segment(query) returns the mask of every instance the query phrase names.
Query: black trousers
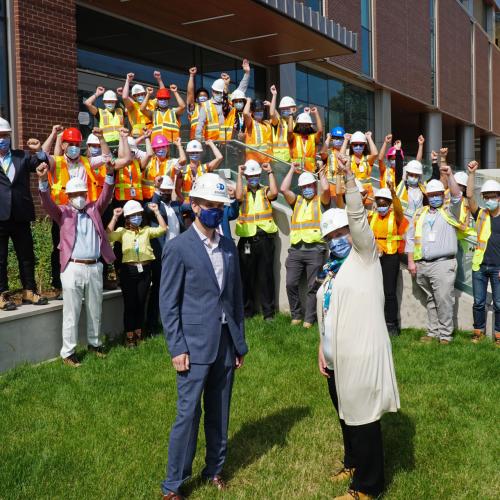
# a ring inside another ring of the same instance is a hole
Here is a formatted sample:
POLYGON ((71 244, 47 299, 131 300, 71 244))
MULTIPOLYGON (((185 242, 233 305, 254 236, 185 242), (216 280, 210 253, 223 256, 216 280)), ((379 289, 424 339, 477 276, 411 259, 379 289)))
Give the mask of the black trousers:
POLYGON ((60 276, 61 271, 60 266, 60 258, 58 246, 60 242, 60 228, 58 224, 53 221, 52 224, 51 231, 52 243, 53 247, 51 255, 51 266, 52 286, 58 289, 62 289, 62 286, 60 276))
POLYGON ((159 311, 159 293, 162 267, 161 264, 161 257, 162 251, 160 243, 156 237, 155 239, 151 240, 151 245, 154 251, 155 259, 150 265, 151 267, 151 286, 147 303, 146 324, 146 329, 149 335, 155 333, 161 326, 159 311))
POLYGON ((120 282, 122 291, 124 304, 124 326, 125 332, 130 332, 138 329, 142 329, 145 313, 146 301, 151 279, 151 268, 149 264, 143 265, 143 271, 140 273, 136 266, 125 264, 121 265, 120 282))
POLYGON ((0 293, 9 290, 7 269, 8 263, 8 248, 9 238, 12 239, 19 266, 20 277, 23 289, 28 290, 36 291, 35 272, 35 258, 33 245, 33 241, 30 222, 15 222, 11 220, 0 221, 0 293))
POLYGON ((383 279, 383 285, 385 297, 385 319, 388 327, 399 328, 398 313, 397 286, 400 267, 400 261, 399 254, 396 253, 391 255, 384 254, 380 257, 380 261, 382 269, 383 279))
POLYGON ((256 237, 247 238, 241 237, 238 243, 238 249, 243 290, 244 312, 246 317, 254 316, 257 312, 257 302, 260 302, 264 318, 273 317, 275 313, 274 255, 275 249, 275 235, 261 235, 256 237), (245 253, 245 247, 249 244, 250 253, 245 253))
MULTIPOLYGON (((347 468, 355 468, 353 479, 350 488, 372 496, 377 496, 381 494, 384 488, 384 464, 382 434, 380 420, 363 425, 355 426, 347 425, 344 421, 339 418, 344 442, 344 466, 347 468)), ((328 382, 328 388, 333 405, 338 413, 338 398, 336 390, 334 370, 327 370, 329 375, 328 382)))

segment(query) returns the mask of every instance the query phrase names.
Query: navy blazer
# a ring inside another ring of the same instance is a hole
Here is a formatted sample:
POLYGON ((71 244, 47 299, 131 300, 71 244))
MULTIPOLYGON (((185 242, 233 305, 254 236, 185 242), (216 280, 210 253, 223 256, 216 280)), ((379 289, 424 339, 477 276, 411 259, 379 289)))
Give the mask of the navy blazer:
POLYGON ((223 253, 224 275, 222 291, 220 290, 212 264, 205 247, 195 229, 191 228, 165 244, 163 252, 159 303, 161 316, 168 349, 172 357, 185 353, 189 354, 191 364, 210 364, 215 361, 219 347, 222 311, 225 313, 231 337, 238 355, 246 355, 248 348, 245 340, 242 289, 238 256, 235 244, 230 238, 220 237, 220 247, 223 253))

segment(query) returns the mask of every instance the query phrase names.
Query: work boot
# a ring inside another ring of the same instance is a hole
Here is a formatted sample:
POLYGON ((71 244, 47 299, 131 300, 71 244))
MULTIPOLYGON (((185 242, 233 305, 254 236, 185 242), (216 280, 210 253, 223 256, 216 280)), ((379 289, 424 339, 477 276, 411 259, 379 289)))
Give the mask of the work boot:
POLYGON ((74 353, 69 356, 63 359, 63 363, 68 366, 75 368, 77 368, 81 366, 81 365, 75 353, 74 353))
POLYGON ((118 283, 116 280, 106 279, 105 279, 103 283, 103 289, 106 290, 117 290, 118 288, 118 283))
POLYGON ((7 311, 13 311, 17 309, 17 307, 13 301, 11 301, 9 297, 7 292, 4 292, 0 294, 0 310, 7 311))
POLYGON ((443 345, 447 345, 451 343, 451 341, 446 339, 440 339, 439 342, 439 344, 443 345))
POLYGON ((107 357, 105 356, 107 356, 102 345, 97 347, 90 345, 88 345, 88 350, 89 352, 94 354, 97 357, 102 359, 107 357))
POLYGON ((53 289, 54 297, 55 300, 63 300, 63 292, 61 288, 54 287, 53 289))
POLYGON ((343 468, 337 471, 332 477, 332 481, 335 482, 341 482, 347 480, 352 480, 355 469, 353 468, 349 468, 343 467, 343 468))
POLYGON ((301 324, 302 324, 302 320, 300 319, 292 319, 291 321, 291 325, 293 326, 297 326, 301 324))
POLYGON ((126 339, 125 346, 128 348, 135 348, 137 345, 134 332, 127 332, 126 335, 126 339))
POLYGON ((40 296, 37 292, 30 290, 23 290, 22 295, 22 303, 24 304, 39 305, 47 305, 49 300, 45 297, 40 296))
POLYGON ((359 491, 354 491, 356 490, 349 489, 347 493, 344 495, 336 497, 335 498, 334 500, 370 500, 376 498, 374 497, 366 494, 359 491))
POLYGON ((474 329, 473 332, 473 334, 471 340, 472 343, 479 343, 485 336, 484 332, 482 330, 478 329, 474 329))
POLYGON ((500 332, 495 332, 495 346, 498 348, 500 348, 500 332))

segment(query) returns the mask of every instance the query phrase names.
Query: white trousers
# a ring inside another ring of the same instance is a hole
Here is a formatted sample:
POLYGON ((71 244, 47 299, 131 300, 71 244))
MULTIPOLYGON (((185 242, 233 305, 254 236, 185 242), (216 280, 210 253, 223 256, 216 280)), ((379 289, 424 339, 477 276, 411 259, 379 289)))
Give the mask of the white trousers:
POLYGON ((63 295, 63 310, 62 333, 63 343, 60 354, 63 359, 74 353, 78 342, 78 327, 83 298, 85 303, 88 344, 97 347, 101 344, 99 337, 101 325, 101 319, 103 288, 103 266, 100 262, 90 265, 69 262, 61 276, 63 295))

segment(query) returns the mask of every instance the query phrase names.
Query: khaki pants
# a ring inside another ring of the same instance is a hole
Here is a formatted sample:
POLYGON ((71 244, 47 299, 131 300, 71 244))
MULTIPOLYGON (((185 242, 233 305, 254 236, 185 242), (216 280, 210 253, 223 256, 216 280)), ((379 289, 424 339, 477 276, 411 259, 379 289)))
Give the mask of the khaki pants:
POLYGON ((418 261, 416 282, 425 293, 427 301, 427 310, 428 316, 427 335, 438 339, 451 341, 453 332, 453 318, 455 298, 454 287, 457 269, 457 262, 455 258, 446 260, 432 262, 418 261))

